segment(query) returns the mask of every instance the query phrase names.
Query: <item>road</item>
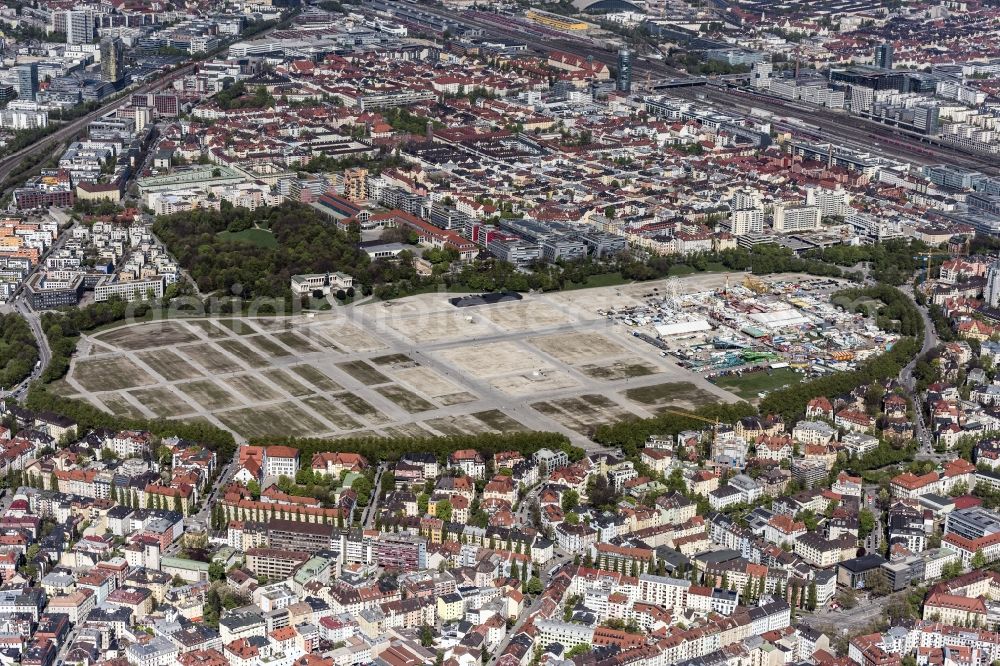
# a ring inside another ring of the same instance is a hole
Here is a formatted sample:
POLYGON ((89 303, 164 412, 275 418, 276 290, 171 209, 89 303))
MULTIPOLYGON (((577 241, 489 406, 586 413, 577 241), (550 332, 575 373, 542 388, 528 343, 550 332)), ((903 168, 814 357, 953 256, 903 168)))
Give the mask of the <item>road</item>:
POLYGON ((848 610, 839 609, 837 610, 821 609, 812 614, 803 614, 799 616, 799 621, 833 638, 838 632, 843 636, 873 624, 885 616, 885 609, 891 601, 904 597, 907 591, 897 593, 885 596, 872 598, 863 593, 858 593, 858 603, 855 608, 848 610))
MULTIPOLYGON (((909 140, 896 143, 903 133, 897 129, 858 117, 817 106, 800 109, 785 104, 783 100, 717 87, 702 86, 695 88, 671 89, 669 95, 692 98, 700 95, 726 109, 747 112, 751 105, 822 126, 823 140, 853 143, 887 156, 923 164, 945 162, 978 170, 991 175, 1000 175, 997 158, 950 147, 927 145, 908 135, 909 140)), ((458 20, 485 33, 526 43, 530 50, 540 54, 555 50, 567 52, 617 68, 617 54, 592 42, 589 38, 568 35, 563 39, 531 33, 513 24, 504 15, 493 19, 487 13, 464 11, 457 16, 452 11, 421 5, 422 10, 450 20, 458 20)), ((644 78, 659 79, 688 77, 687 73, 657 60, 640 57, 633 59, 633 86, 640 88, 644 78)))
POLYGON ((227 463, 220 471, 209 495, 202 500, 201 507, 198 512, 188 517, 188 522, 208 524, 209 522, 211 508, 215 506, 221 492, 230 482, 233 476, 238 471, 235 457, 227 463))
MULTIPOLYGON (((68 231, 74 225, 71 221, 57 237, 55 241, 40 257, 38 262, 28 273, 14 294, 14 298, 11 302, 12 308, 24 318, 30 327, 38 345, 39 353, 39 359, 38 363, 29 376, 18 385, 0 393, 0 398, 13 397, 19 401, 23 399, 30 384, 41 376, 48 366, 52 357, 51 350, 41 325, 40 314, 32 309, 23 294, 24 286, 40 269, 47 257, 64 245, 69 236, 68 231)), ((55 211, 49 211, 55 217, 60 217, 55 211)))
MULTIPOLYGON (((819 134, 821 139, 846 144, 859 149, 922 164, 948 162, 994 175, 1000 174, 997 159, 953 148, 922 143, 916 136, 891 127, 840 111, 815 106, 811 108, 801 104, 794 105, 775 97, 752 93, 742 90, 706 86, 671 90, 671 95, 694 100, 704 100, 729 109, 743 110, 749 106, 762 109, 780 115, 797 119, 822 128, 819 134)), ((808 132, 807 127, 800 130, 808 132)))
POLYGON ((383 462, 378 465, 374 479, 373 486, 373 494, 368 505, 365 509, 362 516, 362 524, 365 529, 372 529, 378 510, 378 505, 381 498, 380 484, 383 475, 388 468, 387 464, 383 462))
POLYGON ((867 553, 879 553, 883 541, 885 537, 881 509, 879 505, 878 498, 879 486, 875 485, 872 485, 863 487, 862 498, 862 505, 872 513, 875 519, 875 527, 869 536, 865 540, 863 545, 867 553))
MULTIPOLYGON (((520 631, 529 617, 540 609, 541 605, 542 595, 537 595, 518 617, 516 622, 506 634, 496 650, 490 658, 487 664, 495 664, 498 656, 503 654, 510 642, 520 631)), ((564 565, 572 562, 572 558, 567 555, 558 555, 553 560, 546 564, 539 577, 543 584, 543 588, 547 588, 550 577, 547 572, 555 565, 564 565)))
MULTIPOLYGON (((918 359, 923 356, 938 345, 939 341, 934 324, 930 317, 926 307, 913 302, 923 320, 924 330, 924 337, 920 352, 902 370, 899 378, 901 383, 914 401, 915 424, 915 434, 919 447, 917 459, 935 459, 939 457, 934 450, 932 433, 927 429, 924 419, 923 409, 917 393, 914 372, 918 359)), ((913 296, 911 286, 908 282, 902 289, 912 300, 913 296)))
MULTIPOLYGON (((106 114, 119 106, 128 103, 127 96, 115 100, 86 115, 71 121, 32 145, 22 149, 0 160, 0 182, 2 182, 29 157, 72 137, 87 126, 94 120, 106 114)), ((142 94, 158 90, 191 71, 196 67, 198 63, 191 63, 155 79, 132 90, 129 94, 142 94)))

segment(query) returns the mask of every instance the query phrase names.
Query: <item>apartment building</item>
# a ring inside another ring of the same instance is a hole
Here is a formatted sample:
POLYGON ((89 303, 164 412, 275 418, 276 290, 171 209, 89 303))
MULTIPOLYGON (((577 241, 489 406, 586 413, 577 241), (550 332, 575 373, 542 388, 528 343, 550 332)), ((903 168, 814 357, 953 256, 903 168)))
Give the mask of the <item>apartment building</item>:
POLYGON ((276 548, 254 548, 246 551, 246 567, 258 576, 266 576, 270 579, 283 579, 289 577, 310 558, 308 553, 300 551, 285 550, 276 548))

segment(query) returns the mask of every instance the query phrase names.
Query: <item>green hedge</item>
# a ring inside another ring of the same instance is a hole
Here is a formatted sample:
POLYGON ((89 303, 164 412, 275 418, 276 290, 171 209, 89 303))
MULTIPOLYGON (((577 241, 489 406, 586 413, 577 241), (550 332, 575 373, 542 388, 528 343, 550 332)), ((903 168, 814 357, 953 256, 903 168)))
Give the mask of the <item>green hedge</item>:
POLYGON ((418 452, 431 452, 443 463, 452 452, 464 449, 475 449, 489 458, 501 451, 515 450, 528 457, 543 448, 566 451, 572 461, 580 460, 586 454, 583 450, 571 444, 564 435, 550 432, 519 432, 514 433, 465 435, 459 436, 412 438, 346 438, 333 440, 302 438, 272 439, 260 440, 257 444, 283 444, 298 449, 303 461, 309 461, 313 454, 321 452, 345 452, 362 454, 372 463, 398 461, 405 453, 418 452))
POLYGON ((220 465, 229 461, 235 453, 236 445, 232 434, 209 424, 161 419, 148 420, 124 418, 107 413, 84 401, 55 395, 47 388, 36 384, 29 390, 25 406, 33 411, 51 411, 68 417, 76 421, 81 431, 86 431, 98 428, 106 428, 114 430, 141 430, 148 431, 162 438, 175 436, 201 444, 216 452, 220 465))

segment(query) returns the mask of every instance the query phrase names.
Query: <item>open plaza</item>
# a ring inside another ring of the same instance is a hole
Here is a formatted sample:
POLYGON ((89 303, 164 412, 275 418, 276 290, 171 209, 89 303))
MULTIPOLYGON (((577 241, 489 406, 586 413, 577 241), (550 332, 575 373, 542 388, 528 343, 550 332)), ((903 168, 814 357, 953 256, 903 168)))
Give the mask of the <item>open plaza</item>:
MULTIPOLYGON (((744 322, 754 322, 754 312, 725 308, 729 318, 711 311, 712 295, 726 292, 745 303, 755 294, 722 273, 631 285, 529 295, 522 299, 456 309, 444 294, 426 294, 393 301, 339 307, 332 311, 291 317, 196 318, 137 323, 85 335, 67 377, 55 386, 63 394, 81 397, 110 412, 130 416, 205 420, 249 439, 283 436, 419 436, 532 429, 562 432, 583 445, 596 426, 630 417, 651 417, 663 409, 689 409, 713 402, 753 398, 738 381, 716 385, 709 364, 699 367, 696 358, 717 359, 713 338, 728 340, 724 354, 735 355, 766 345, 772 352, 779 343, 765 321, 766 342, 748 332, 744 322), (696 331, 675 330, 679 321, 698 321, 699 317, 711 324, 696 331)), ((787 277, 760 282, 769 289, 755 300, 764 311, 776 311, 779 297, 793 283, 801 286, 782 297, 792 303, 812 303, 816 313, 802 305, 788 305, 817 318, 834 312, 826 293, 787 277)), ((781 329, 791 343, 790 323, 781 329)))

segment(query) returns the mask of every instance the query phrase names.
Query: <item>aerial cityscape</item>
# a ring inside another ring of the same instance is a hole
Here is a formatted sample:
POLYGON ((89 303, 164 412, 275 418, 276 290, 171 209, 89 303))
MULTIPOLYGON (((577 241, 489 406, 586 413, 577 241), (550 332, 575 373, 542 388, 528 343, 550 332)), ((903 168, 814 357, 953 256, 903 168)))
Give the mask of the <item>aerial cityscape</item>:
POLYGON ((1000 663, 1000 0, 4 0, 0 19, 0 666, 991 666, 1000 663))

